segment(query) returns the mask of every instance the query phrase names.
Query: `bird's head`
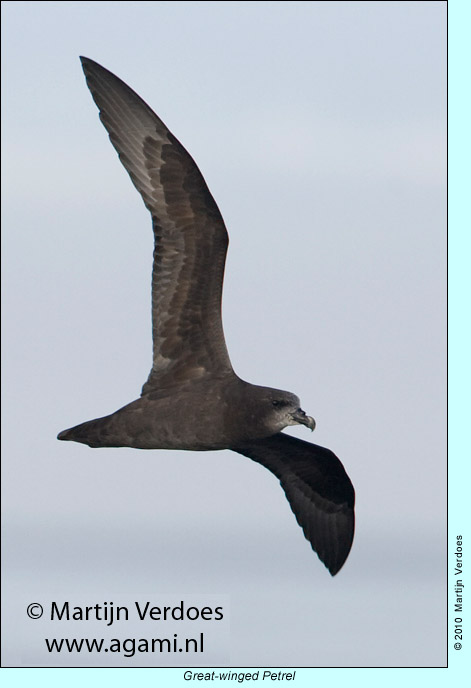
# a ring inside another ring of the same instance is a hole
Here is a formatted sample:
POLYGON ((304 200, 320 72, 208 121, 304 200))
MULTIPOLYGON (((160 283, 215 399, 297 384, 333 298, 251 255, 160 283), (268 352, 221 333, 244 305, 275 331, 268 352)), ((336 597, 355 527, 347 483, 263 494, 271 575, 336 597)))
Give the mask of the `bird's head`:
POLYGON ((287 426, 301 424, 309 428, 313 431, 315 427, 315 421, 312 417, 307 415, 301 407, 299 398, 295 395, 286 391, 269 388, 260 388, 260 403, 258 410, 265 423, 273 433, 279 432, 287 426))

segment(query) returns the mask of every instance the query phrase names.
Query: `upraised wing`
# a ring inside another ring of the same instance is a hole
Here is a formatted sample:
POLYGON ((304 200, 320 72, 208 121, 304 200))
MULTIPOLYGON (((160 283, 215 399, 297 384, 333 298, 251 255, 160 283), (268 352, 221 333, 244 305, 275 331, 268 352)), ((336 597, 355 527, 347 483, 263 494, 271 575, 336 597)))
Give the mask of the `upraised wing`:
POLYGON ((153 363, 150 375, 142 390, 142 395, 155 389, 185 383, 209 375, 223 375, 232 371, 222 329, 221 304, 223 278, 228 239, 224 223, 217 206, 195 162, 183 147, 146 103, 120 79, 90 59, 81 57, 88 86, 100 112, 100 118, 121 161, 151 214, 155 239, 152 285, 153 363))
POLYGON ((277 476, 284 490, 290 506, 312 547, 332 575, 336 574, 346 561, 352 545, 354 533, 354 509, 355 495, 353 486, 342 464, 333 452, 325 448, 298 439, 283 433, 279 433, 270 437, 250 442, 231 449, 260 463, 277 476))

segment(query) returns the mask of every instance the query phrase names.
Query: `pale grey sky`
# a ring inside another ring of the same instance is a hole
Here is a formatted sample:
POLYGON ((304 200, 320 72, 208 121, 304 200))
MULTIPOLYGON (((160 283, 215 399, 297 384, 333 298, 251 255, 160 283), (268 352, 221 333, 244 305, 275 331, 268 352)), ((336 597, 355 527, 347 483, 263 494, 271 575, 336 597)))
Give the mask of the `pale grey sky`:
MULTIPOLYGON (((237 666, 439 666, 445 663, 445 491, 446 3, 438 2, 8 2, 3 3, 4 187, 3 214, 4 303, 4 496, 6 620, 14 630, 5 641, 4 662, 22 664, 58 662, 39 643, 49 625, 37 626, 23 612, 28 603, 60 597, 90 604, 113 599, 131 603, 136 597, 220 596, 230 604, 230 630, 218 661, 237 666), (230 452, 196 453, 96 450, 55 441, 59 429, 108 413, 138 396, 151 364, 150 293, 152 238, 150 219, 101 126, 80 67, 79 54, 93 58, 122 78, 148 102, 195 158, 224 216, 230 237, 223 306, 225 332, 235 371, 246 380, 292 390, 319 425, 312 436, 303 428, 288 431, 334 450, 345 465, 357 492, 357 530, 352 552, 342 572, 332 580, 304 539, 275 478, 250 461, 230 452), (428 633, 417 636, 417 624, 428 633)), ((149 654, 129 659, 100 655, 92 661, 127 666, 159 662, 149 654)), ((62 663, 90 662, 91 656, 60 656, 62 663)), ((170 655, 168 663, 197 663, 170 655)), ((143 633, 130 625, 120 634, 143 633)))

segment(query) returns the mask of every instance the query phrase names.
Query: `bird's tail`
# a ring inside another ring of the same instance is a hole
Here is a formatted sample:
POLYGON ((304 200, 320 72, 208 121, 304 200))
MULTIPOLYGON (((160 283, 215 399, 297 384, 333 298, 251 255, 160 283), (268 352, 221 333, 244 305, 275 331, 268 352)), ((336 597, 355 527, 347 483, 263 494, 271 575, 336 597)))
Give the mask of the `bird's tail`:
POLYGON ((93 448, 119 446, 116 442, 110 427, 111 416, 90 420, 68 429, 62 431, 58 434, 57 439, 67 441, 72 441, 85 444, 93 448))

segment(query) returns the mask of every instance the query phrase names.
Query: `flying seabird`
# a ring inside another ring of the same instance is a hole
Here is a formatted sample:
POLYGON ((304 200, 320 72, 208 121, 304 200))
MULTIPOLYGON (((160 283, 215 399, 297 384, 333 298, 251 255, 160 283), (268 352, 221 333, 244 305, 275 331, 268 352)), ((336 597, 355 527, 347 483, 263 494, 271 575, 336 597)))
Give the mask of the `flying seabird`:
POLYGON ((152 285, 153 366, 139 398, 108 416, 88 421, 61 432, 57 439, 79 442, 92 447, 131 447, 141 449, 177 449, 197 451, 231 449, 263 465, 278 478, 304 535, 333 576, 340 570, 350 552, 354 531, 354 488, 342 464, 331 450, 298 439, 280 432, 287 426, 301 424, 313 430, 316 422, 301 409, 298 397, 292 393, 248 383, 239 378, 233 370, 225 343, 221 315, 221 298, 228 237, 223 218, 194 160, 160 119, 138 95, 116 76, 92 60, 81 57, 87 83, 112 143, 151 215, 155 240, 152 285))

